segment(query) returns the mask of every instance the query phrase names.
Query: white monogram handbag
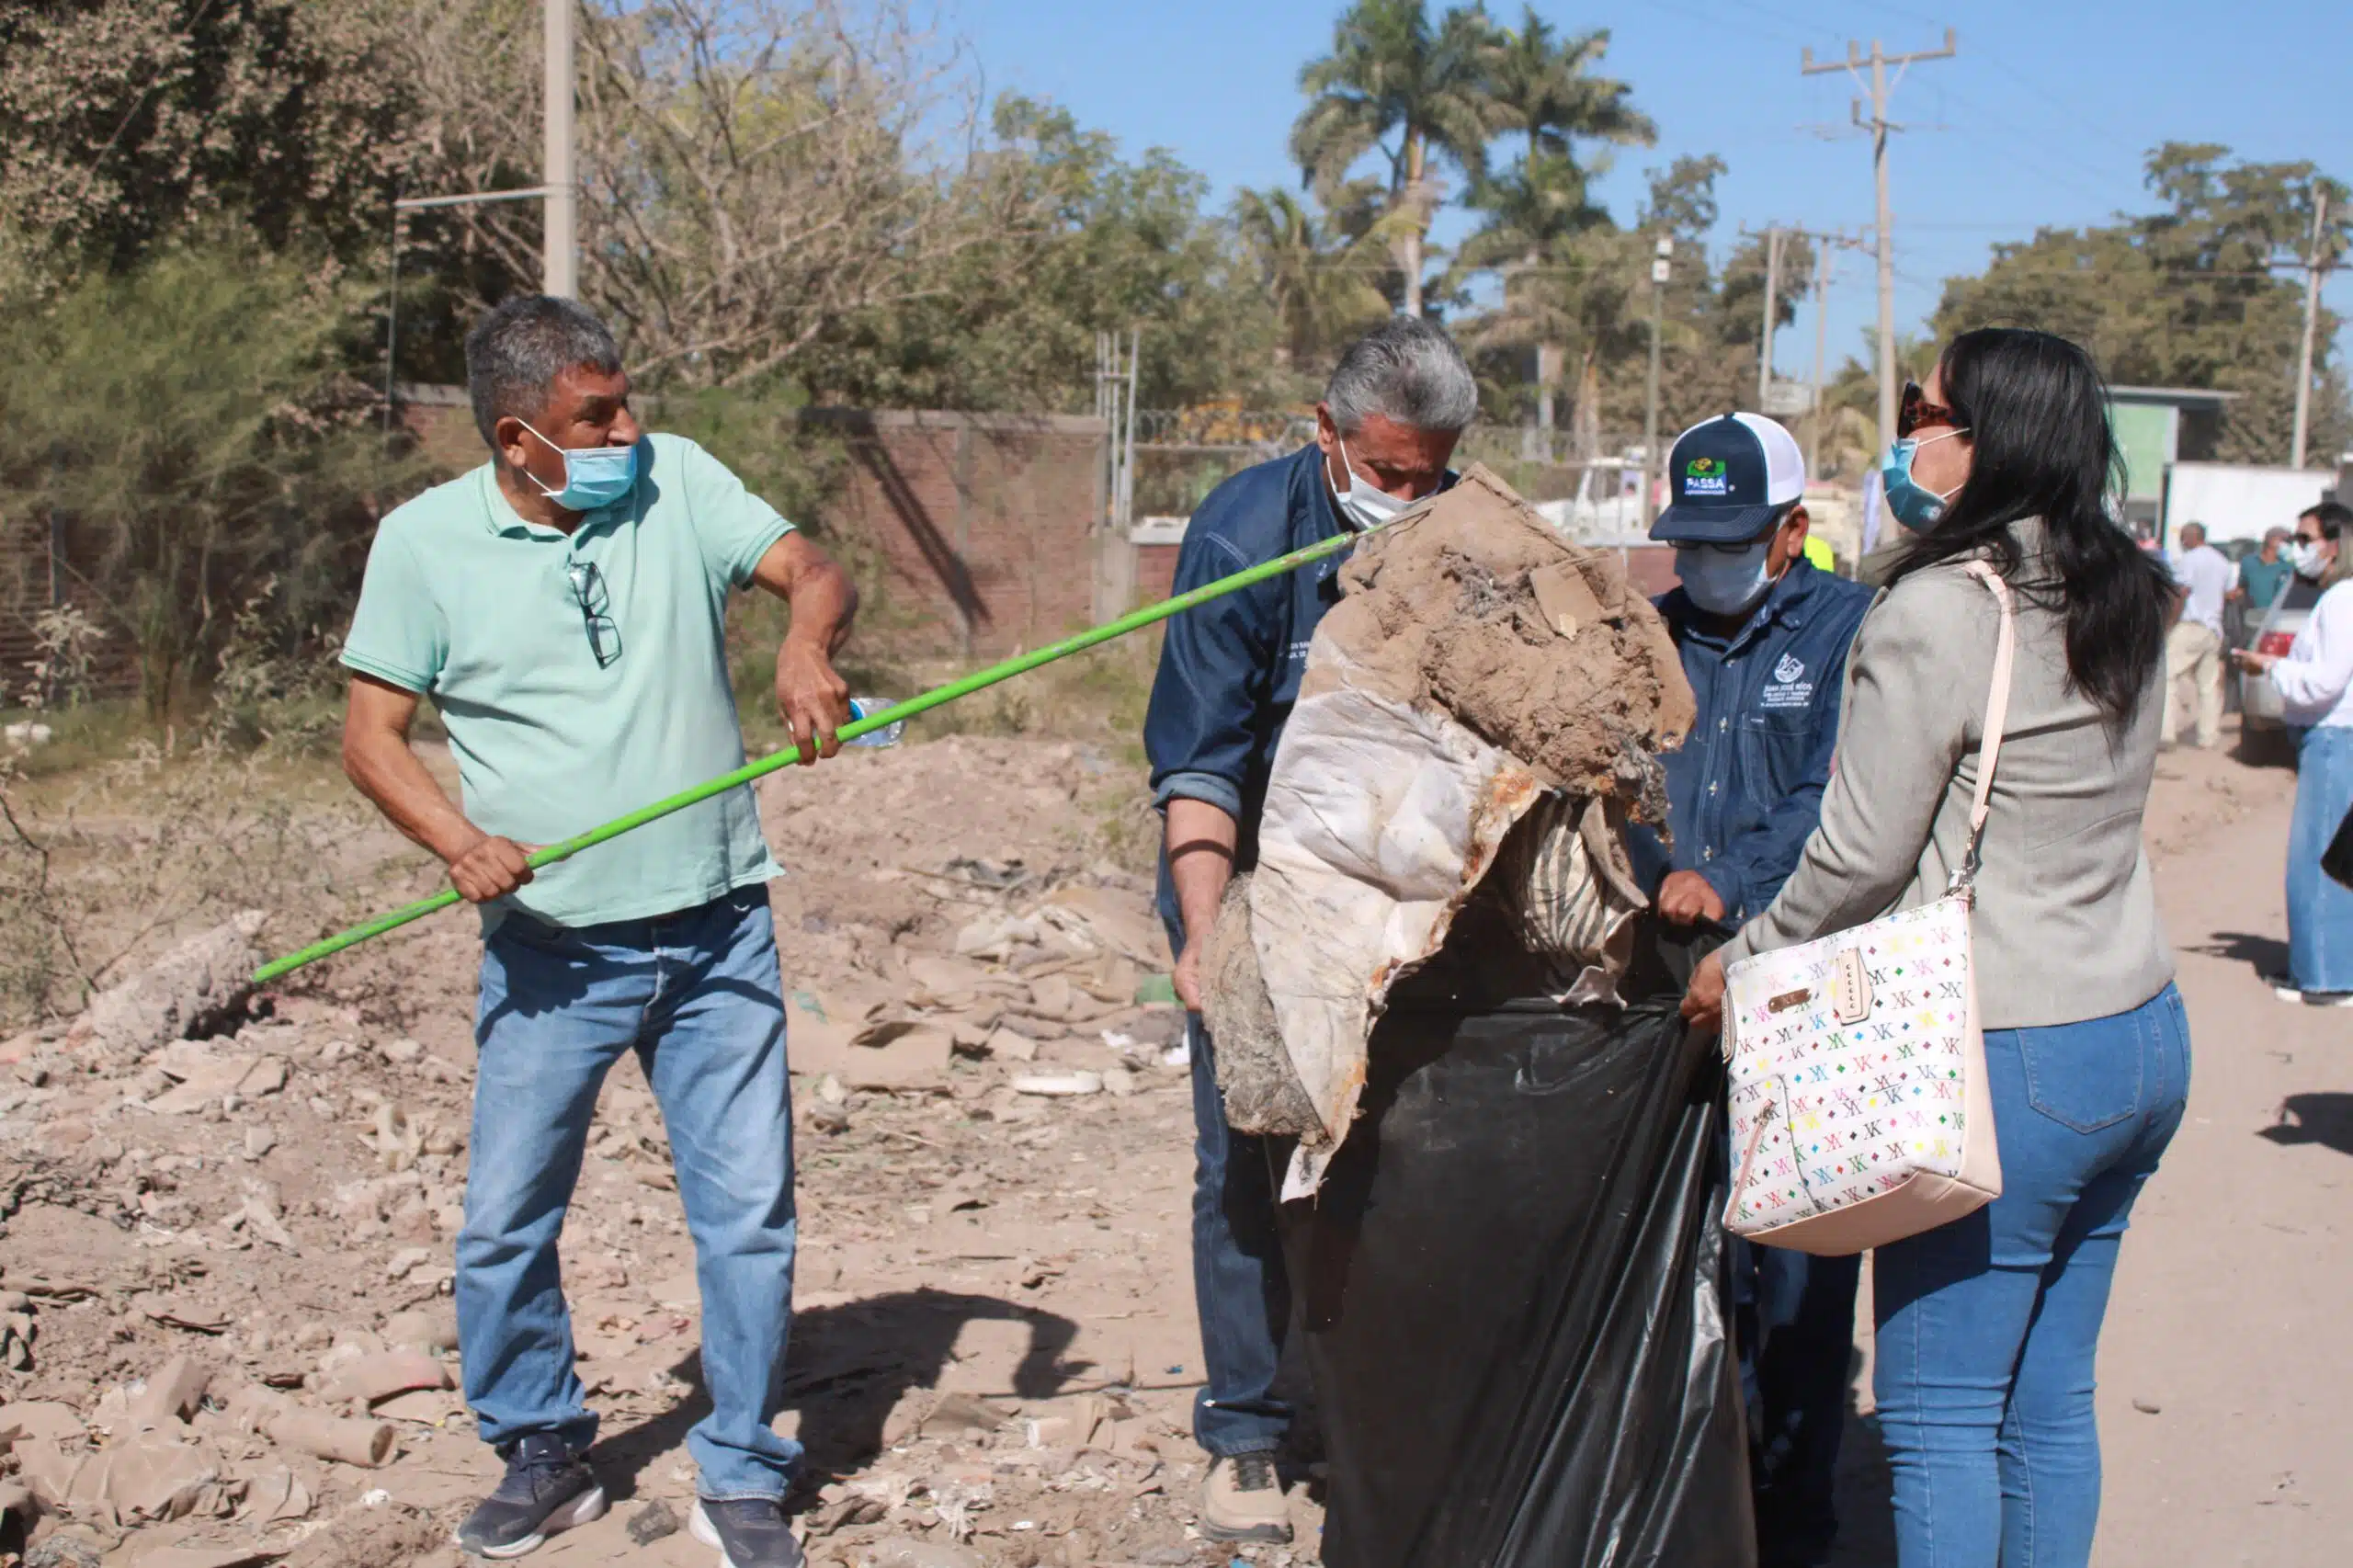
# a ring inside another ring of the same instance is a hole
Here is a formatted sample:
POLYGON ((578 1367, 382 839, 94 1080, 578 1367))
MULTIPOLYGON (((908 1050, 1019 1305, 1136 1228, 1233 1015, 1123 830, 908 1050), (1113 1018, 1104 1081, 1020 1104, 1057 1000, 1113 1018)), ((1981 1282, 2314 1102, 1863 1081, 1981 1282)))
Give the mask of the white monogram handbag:
POLYGON ((2014 611, 2007 585, 1984 562, 1968 566, 1995 596, 2002 612, 1966 854, 1944 897, 1797 947, 1752 956, 1727 967, 1723 1018, 1733 1177, 1726 1224, 1734 1233, 1767 1244, 1823 1256, 1847 1256, 1916 1234, 1970 1213, 2001 1195, 2001 1176, 1972 968, 1970 929, 1974 877, 2006 714, 2014 654, 2014 611))

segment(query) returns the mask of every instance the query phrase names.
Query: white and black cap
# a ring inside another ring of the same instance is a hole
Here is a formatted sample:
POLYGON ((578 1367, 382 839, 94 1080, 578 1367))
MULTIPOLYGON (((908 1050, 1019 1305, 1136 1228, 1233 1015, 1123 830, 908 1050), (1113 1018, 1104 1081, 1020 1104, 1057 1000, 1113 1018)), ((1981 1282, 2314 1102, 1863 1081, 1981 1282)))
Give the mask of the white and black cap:
POLYGON ((1691 426, 1677 439, 1667 462, 1672 501, 1653 524, 1651 539, 1675 544, 1736 543, 1757 538, 1790 504, 1803 499, 1806 469, 1802 449, 1789 431, 1776 421, 1754 413, 1737 412, 1691 426))

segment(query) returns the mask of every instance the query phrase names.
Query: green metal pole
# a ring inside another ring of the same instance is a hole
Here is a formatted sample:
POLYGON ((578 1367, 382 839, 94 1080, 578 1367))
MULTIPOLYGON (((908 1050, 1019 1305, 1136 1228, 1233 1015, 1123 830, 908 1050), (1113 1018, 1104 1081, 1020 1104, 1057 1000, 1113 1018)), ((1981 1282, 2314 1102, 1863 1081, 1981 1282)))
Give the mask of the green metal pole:
MULTIPOLYGON (((839 739, 847 742, 1294 569, 1341 551, 1364 536, 1346 532, 1131 613, 1117 619, 967 676, 841 727, 839 739)), ((554 864, 660 818, 733 790, 800 760, 799 746, 794 745, 533 853, 527 859, 534 869, 554 864)), ((262 966, 253 976, 256 984, 267 983, 306 965, 460 902, 455 888, 445 888, 431 896, 387 913, 262 966)))

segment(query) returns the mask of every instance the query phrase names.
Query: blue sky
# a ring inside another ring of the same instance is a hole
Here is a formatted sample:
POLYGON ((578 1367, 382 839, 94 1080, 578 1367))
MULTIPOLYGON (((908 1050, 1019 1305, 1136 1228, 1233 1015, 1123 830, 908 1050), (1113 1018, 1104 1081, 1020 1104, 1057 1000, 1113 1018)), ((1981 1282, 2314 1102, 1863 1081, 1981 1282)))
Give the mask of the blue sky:
MULTIPOLYGON (((2165 140, 2219 142, 2254 161, 2313 158, 2337 178, 2353 180, 2353 8, 2339 0, 2190 5, 2184 0, 1984 0, 1950 11, 1864 0, 1779 0, 1768 6, 1725 0, 1646 0, 1641 5, 1570 5, 1540 0, 1538 13, 1566 30, 1608 26, 1615 35, 1605 70, 1629 82, 1662 132, 1657 147, 1626 151, 1598 187, 1620 221, 1632 219, 1647 169, 1682 154, 1719 153, 1731 167, 1717 187, 1723 215, 1711 249, 1720 258, 1745 226, 1782 222, 1862 231, 1874 217, 1869 139, 1847 128, 1854 87, 1845 75, 1802 76, 1800 51, 1843 57, 1847 40, 1881 37, 1890 52, 1938 46, 1948 23, 1959 28, 1959 57, 1917 65, 1893 97, 1891 118, 1915 128, 1895 138, 1891 158, 1899 329, 1916 330, 1949 274, 1981 268, 1994 242, 2030 237, 2037 225, 2080 225, 2143 206, 2141 154, 2165 140)), ((1328 48, 1338 0, 1197 0, 1162 6, 1111 0, 951 0, 950 23, 974 48, 992 92, 1011 88, 1051 98, 1119 138, 1129 153, 1162 144, 1211 179, 1221 202, 1237 187, 1297 182, 1284 153, 1302 62, 1328 48)), ((1849 252, 1832 280, 1830 359, 1859 351, 1875 309, 1870 257, 1849 252)), ((1789 375, 1809 369, 1813 334, 1810 312, 1779 335, 1777 364, 1789 375)), ((2327 289, 2333 309, 2353 315, 2353 268, 2327 289)), ((1516 21, 1519 0, 1489 0, 1491 13, 1516 21)), ((1438 239, 1461 233, 1460 218, 1440 222, 1438 239)))

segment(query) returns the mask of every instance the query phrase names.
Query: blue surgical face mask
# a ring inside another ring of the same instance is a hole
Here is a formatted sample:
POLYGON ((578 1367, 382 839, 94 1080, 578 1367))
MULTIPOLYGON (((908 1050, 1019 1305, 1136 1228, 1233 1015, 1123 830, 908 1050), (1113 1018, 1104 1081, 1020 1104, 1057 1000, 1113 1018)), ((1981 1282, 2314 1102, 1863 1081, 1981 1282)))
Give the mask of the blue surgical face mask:
POLYGON ((1768 568, 1773 535, 1770 531, 1741 551, 1725 551, 1707 545, 1677 547, 1676 569, 1687 597, 1696 608, 1709 614, 1730 617, 1745 614, 1765 597, 1774 580, 1768 568))
POLYGON ((551 490, 533 477, 532 481, 560 506, 574 512, 590 512, 626 497, 634 487, 637 467, 637 445, 623 447, 601 446, 576 449, 562 449, 525 422, 519 421, 527 430, 563 456, 567 481, 562 490, 551 490))
MULTIPOLYGON (((1940 517, 1951 491, 1941 494, 1920 486, 1912 477, 1912 465, 1916 449, 1923 443, 1920 437, 1907 437, 1895 440, 1884 460, 1881 472, 1884 498, 1888 511, 1900 524, 1915 532, 1927 532, 1940 517)), ((1963 434, 1949 428, 1927 438, 1932 441, 1963 434)))

